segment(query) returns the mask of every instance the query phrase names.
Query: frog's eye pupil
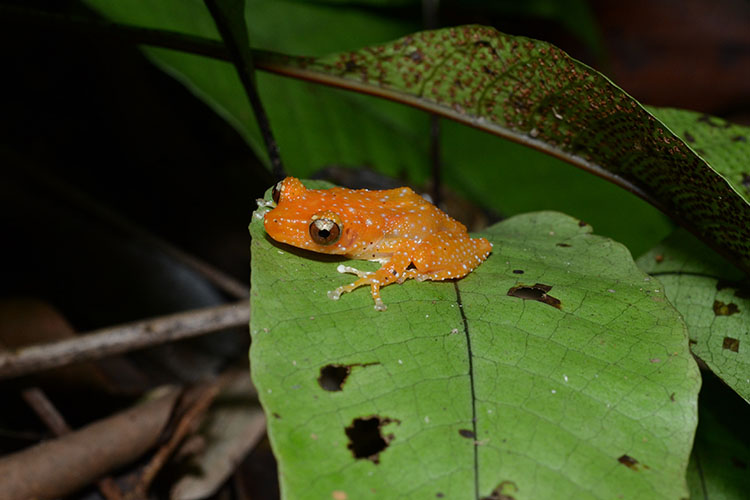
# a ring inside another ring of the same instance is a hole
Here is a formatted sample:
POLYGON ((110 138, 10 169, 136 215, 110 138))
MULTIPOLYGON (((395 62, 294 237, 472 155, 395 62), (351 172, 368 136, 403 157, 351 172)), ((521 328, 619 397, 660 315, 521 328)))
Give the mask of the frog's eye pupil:
POLYGON ((280 180, 274 187, 272 191, 272 198, 274 202, 278 204, 280 199, 282 183, 280 180))
POLYGON ((322 218, 312 221, 309 227, 310 236, 315 243, 322 245, 331 245, 337 242, 341 234, 341 229, 340 225, 329 219, 322 218))

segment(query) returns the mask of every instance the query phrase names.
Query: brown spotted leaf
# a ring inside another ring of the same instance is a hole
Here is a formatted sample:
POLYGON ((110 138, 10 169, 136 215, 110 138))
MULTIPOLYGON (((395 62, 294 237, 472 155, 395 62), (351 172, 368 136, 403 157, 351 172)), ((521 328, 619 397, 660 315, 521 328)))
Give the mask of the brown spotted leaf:
POLYGON ((692 111, 670 108, 647 107, 649 111, 678 135, 700 156, 705 160, 718 172, 725 177, 734 188, 746 201, 750 202, 750 133, 750 127, 732 124, 720 118, 692 111))
POLYGON ((692 352, 744 399, 750 403, 750 281, 744 279, 741 273, 684 230, 678 230, 659 245, 642 256, 637 260, 639 267, 661 281, 668 299, 681 313, 688 327, 692 352))
POLYGON ((604 177, 636 193, 662 210, 742 268, 750 271, 750 206, 725 179, 670 129, 604 76, 548 43, 503 34, 491 28, 477 25, 416 33, 390 43, 320 58, 300 58, 282 57, 268 53, 258 55, 258 67, 286 75, 303 78, 395 100, 442 115, 543 151, 604 177))
MULTIPOLYGON (((662 285, 636 268, 626 247, 592 233, 592 227, 561 213, 543 212, 511 217, 481 234, 494 243, 493 254, 473 272, 457 282, 407 282, 382 288, 388 311, 375 312, 369 290, 359 289, 332 302, 325 292, 352 280, 336 271, 341 260, 297 250, 270 240, 257 217, 252 222, 251 362, 253 378, 268 417, 268 431, 279 465, 281 488, 285 498, 516 499, 678 499, 688 495, 684 477, 696 421, 696 397, 700 383, 698 370, 689 352, 685 327, 679 315, 664 297, 662 285)), ((367 271, 377 269, 377 263, 358 260, 347 263, 367 271)))

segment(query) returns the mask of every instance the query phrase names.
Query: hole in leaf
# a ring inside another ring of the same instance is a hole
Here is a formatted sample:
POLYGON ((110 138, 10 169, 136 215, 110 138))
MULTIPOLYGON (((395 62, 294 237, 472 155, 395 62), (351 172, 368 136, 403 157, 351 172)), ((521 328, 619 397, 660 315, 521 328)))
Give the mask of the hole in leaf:
POLYGON ((731 138, 732 143, 733 142, 747 142, 747 138, 746 137, 741 135, 738 135, 731 138))
POLYGON ((331 364, 323 366, 320 370, 320 374, 317 380, 321 388, 327 391, 334 392, 343 390, 343 386, 354 367, 366 367, 379 364, 377 361, 373 363, 358 363, 347 365, 331 364))
POLYGON ((411 263, 407 266, 406 270, 413 270, 417 269, 413 262, 409 262, 411 263))
POLYGON ((722 344, 722 348, 734 352, 738 352, 739 350, 740 343, 739 339, 728 337, 724 337, 722 344))
POLYGON ((320 387, 327 391, 335 392, 343 390, 343 385, 351 372, 351 367, 344 365, 334 365, 330 364, 321 368, 318 380, 320 387))
POLYGON ((730 459, 732 463, 736 468, 744 470, 748 467, 747 463, 740 459, 736 457, 732 456, 730 459))
POLYGON ((462 437, 470 439, 475 439, 476 436, 474 432, 470 430, 466 429, 460 429, 458 432, 462 437))
POLYGON ((400 421, 376 416, 362 418, 357 418, 353 420, 351 425, 345 428, 345 432, 349 440, 347 448, 351 450, 356 459, 366 459, 371 460, 374 464, 379 464, 379 456, 382 451, 385 450, 394 437, 392 433, 383 437, 382 431, 382 427, 390 423, 400 421))
POLYGON ((480 500, 515 500, 514 494, 518 492, 518 488, 516 484, 512 481, 502 481, 492 492, 490 495, 481 498, 480 500))
POLYGON ((553 286, 537 283, 533 286, 525 285, 519 285, 512 287, 508 290, 507 295, 525 300, 533 300, 541 302, 559 309, 561 309, 561 301, 558 299, 547 294, 553 286))
POLYGON ((715 300, 713 306, 713 310, 715 315, 720 316, 728 316, 739 312, 739 309, 737 305, 733 303, 725 303, 719 300, 715 300))
POLYGON ((515 274, 524 274, 524 271, 519 269, 518 269, 511 271, 515 274))
POLYGON ((560 242, 562 243, 557 243, 556 246, 566 248, 571 247, 571 245, 567 243, 564 243, 560 242))

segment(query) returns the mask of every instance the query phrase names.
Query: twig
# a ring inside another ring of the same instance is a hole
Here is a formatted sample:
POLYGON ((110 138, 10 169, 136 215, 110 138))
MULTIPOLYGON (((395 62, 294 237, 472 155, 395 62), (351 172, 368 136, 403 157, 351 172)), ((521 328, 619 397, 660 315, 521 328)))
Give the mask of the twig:
POLYGON ((157 451, 141 473, 132 498, 148 498, 147 493, 154 479, 178 446, 189 433, 194 430, 198 421, 221 391, 224 386, 230 379, 226 376, 222 376, 201 388, 195 400, 180 418, 178 423, 168 441, 157 451))
POLYGON ((271 164, 273 175, 280 179, 285 176, 284 169, 278 147, 273 135, 268 118, 257 90, 254 74, 255 70, 247 30, 244 19, 244 0, 203 0, 212 16, 225 45, 227 52, 237 71, 250 103, 263 138, 271 164))
POLYGON ((52 440, 48 440, 23 450, 0 457, 0 496, 4 499, 53 499, 68 495, 112 470, 132 462, 155 444, 168 421, 180 393, 178 389, 170 388, 160 397, 108 417, 52 440))
POLYGON ((153 234, 85 193, 43 170, 25 169, 21 174, 29 177, 60 198, 92 214, 108 225, 117 228, 144 243, 153 247, 182 264, 198 273, 215 286, 230 296, 236 298, 244 298, 249 296, 249 287, 204 261, 178 248, 172 244, 153 234))
POLYGON ((42 390, 37 387, 32 387, 22 391, 22 397, 44 423, 57 437, 72 432, 64 418, 58 411, 42 390))
POLYGON ((248 325, 249 317, 249 304, 244 300, 235 303, 190 311, 98 330, 73 338, 45 344, 28 346, 13 352, 0 352, 0 379, 19 376, 86 360, 96 359, 184 338, 196 336, 232 327, 248 325))
MULTIPOLYGON (((42 390, 37 387, 32 387, 22 391, 22 397, 32 408, 49 429, 58 437, 73 432, 69 426, 64 418, 42 390)), ((111 476, 107 476, 97 480, 97 486, 104 497, 108 500, 121 500, 123 496, 121 491, 111 476)))

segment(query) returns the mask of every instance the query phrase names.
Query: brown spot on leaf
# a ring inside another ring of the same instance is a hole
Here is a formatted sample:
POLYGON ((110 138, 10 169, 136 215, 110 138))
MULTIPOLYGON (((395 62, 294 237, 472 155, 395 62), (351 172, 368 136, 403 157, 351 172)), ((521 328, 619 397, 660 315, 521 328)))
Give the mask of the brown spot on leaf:
POLYGON ((584 227, 588 225, 587 223, 581 220, 580 219, 578 223, 579 227, 584 227))
POLYGON ((526 300, 533 300, 541 302, 559 309, 561 309, 561 300, 547 294, 553 286, 537 283, 532 286, 520 284, 509 289, 506 295, 526 300))
POLYGON ((556 246, 561 247, 567 248, 572 246, 571 245, 567 243, 557 243, 556 246))
POLYGON ((327 391, 334 392, 343 390, 343 386, 354 367, 367 367, 380 363, 356 363, 347 365, 331 364, 321 367, 319 376, 317 380, 321 388, 327 391))
POLYGON ((409 54, 409 58, 413 61, 418 63, 423 61, 424 59, 424 55, 419 49, 409 54))
POLYGON ((692 143, 696 142, 695 141, 695 138, 689 132, 685 131, 683 134, 683 136, 687 142, 692 143))
POLYGON ((518 493, 518 488, 516 484, 512 481, 502 481, 492 492, 490 495, 481 498, 480 500, 515 500, 514 494, 518 493))
POLYGON ((475 433, 473 431, 466 429, 459 429, 458 434, 465 438, 471 439, 475 439, 476 437, 475 433))
POLYGON ((663 262, 664 258, 665 257, 661 254, 657 254, 656 256, 655 254, 654 260, 657 262, 655 263, 659 263, 663 262))
POLYGON ((648 469, 650 468, 647 465, 639 463, 639 461, 632 457, 626 454, 624 454, 618 458, 618 462, 626 466, 632 470, 637 471, 641 470, 641 468, 648 469))
POLYGON ((349 441, 347 448, 351 450, 356 459, 367 459, 378 465, 380 453, 385 450, 390 443, 394 438, 394 434, 382 435, 382 428, 389 423, 400 423, 399 420, 386 418, 377 416, 355 418, 350 425, 344 429, 349 441))
POLYGON ((727 316, 738 313, 739 309, 737 305, 733 303, 728 303, 728 304, 718 300, 715 300, 713 306, 713 311, 716 316, 727 316))
POLYGON ((736 468, 744 470, 748 468, 748 464, 744 461, 736 457, 732 456, 730 459, 732 463, 736 468))
POLYGON ((740 343, 739 339, 728 337, 724 337, 722 344, 722 349, 729 350, 733 352, 738 352, 739 350, 740 343))
POLYGON ((276 412, 273 412, 272 415, 275 419, 280 420, 282 418, 280 414, 276 412))
POLYGON ((732 142, 747 142, 747 138, 746 137, 741 135, 736 135, 738 136, 733 136, 731 139, 732 142))

